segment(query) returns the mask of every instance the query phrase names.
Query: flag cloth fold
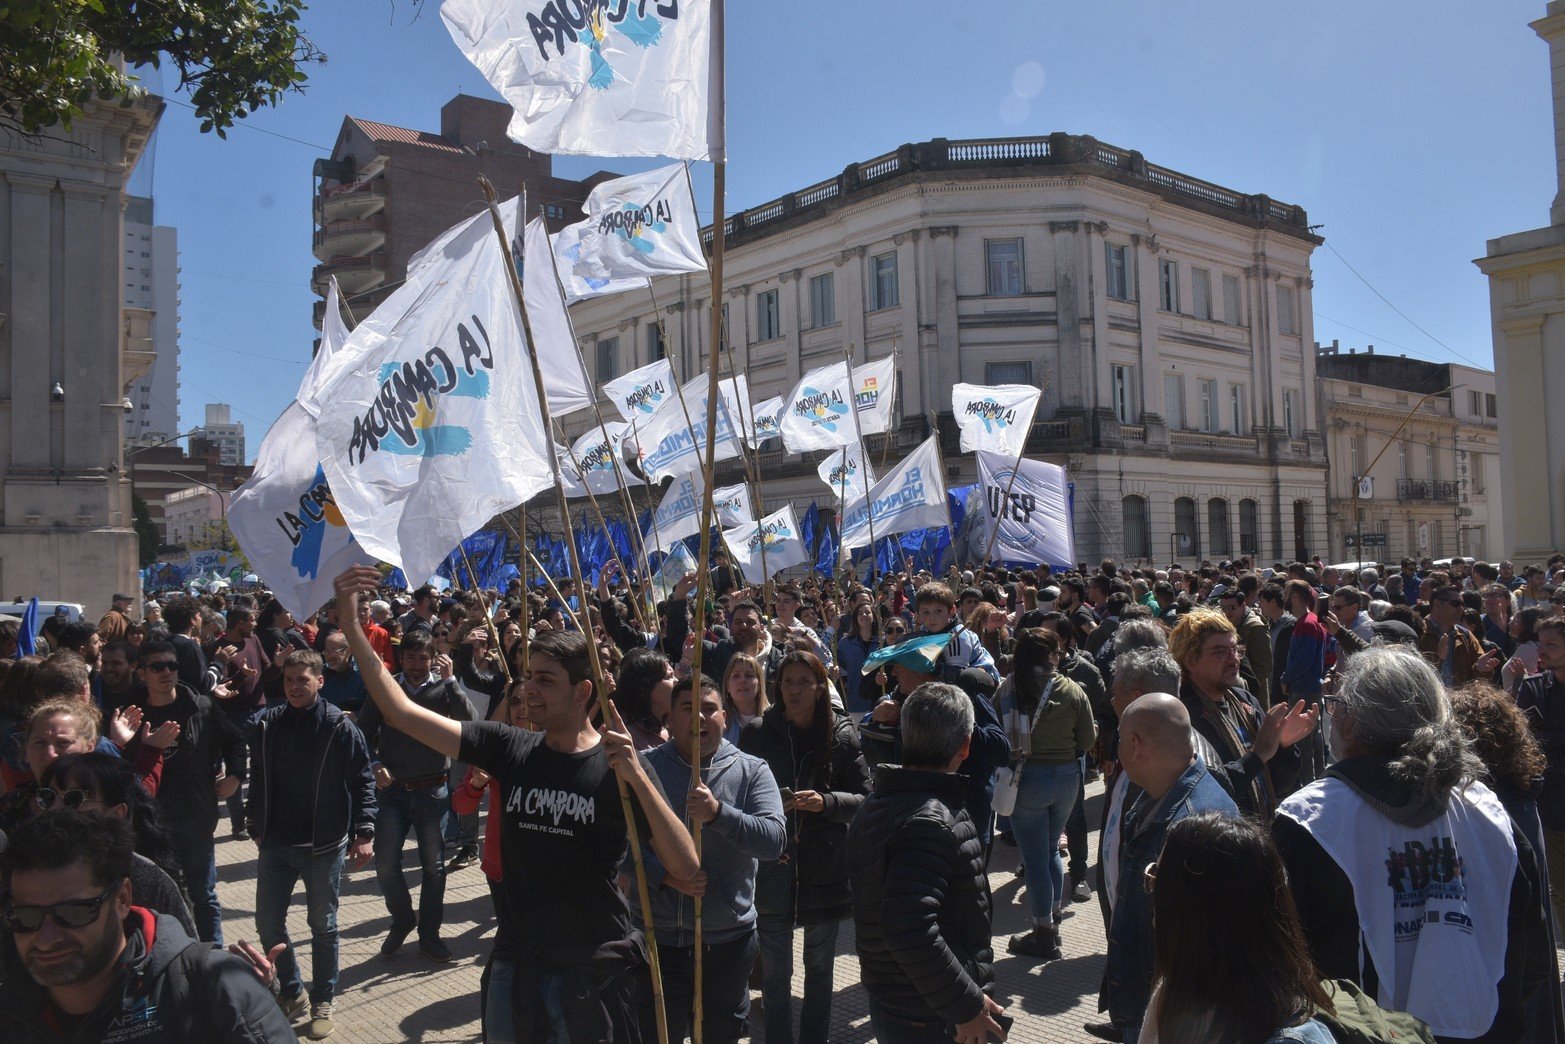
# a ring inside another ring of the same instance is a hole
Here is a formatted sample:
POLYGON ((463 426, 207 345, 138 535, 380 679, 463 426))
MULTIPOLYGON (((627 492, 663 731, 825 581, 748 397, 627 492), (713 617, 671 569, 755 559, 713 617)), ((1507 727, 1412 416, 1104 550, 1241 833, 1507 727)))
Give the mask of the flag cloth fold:
POLYGON ((890 427, 895 398, 896 356, 892 355, 883 359, 853 366, 853 389, 849 387, 847 361, 839 362, 807 372, 785 398, 779 426, 786 448, 792 452, 834 448, 858 444, 858 436, 886 432, 890 427), (858 425, 854 421, 852 407, 858 410, 858 425))
POLYGON ((714 105, 713 18, 711 0, 661 0, 609 3, 574 0, 444 0, 440 14, 457 46, 514 110, 507 135, 539 153, 602 156, 659 156, 700 161, 723 159, 723 132, 719 105, 714 105))
POLYGON ((774 574, 790 567, 807 563, 810 559, 793 507, 789 504, 765 518, 723 531, 722 537, 731 559, 748 578, 770 579, 763 572, 774 574), (764 571, 762 549, 764 544, 764 571))
POLYGON ((867 459, 862 459, 858 447, 845 447, 823 459, 818 469, 818 475, 842 504, 851 504, 865 496, 875 480, 872 467, 867 459))
POLYGON ((615 279, 608 278, 583 252, 581 225, 571 225, 549 236, 549 240, 566 302, 571 305, 585 299, 631 290, 645 289, 650 283, 646 277, 615 279))
POLYGON ((844 512, 840 538, 842 546, 849 548, 867 547, 871 541, 871 528, 875 539, 949 522, 935 434, 925 441, 876 484, 865 498, 849 505, 844 512))
POLYGON ((1058 465, 1026 459, 1018 460, 1005 454, 981 452, 977 454, 980 481, 983 542, 986 547, 996 526, 999 530, 990 555, 991 560, 1023 564, 1044 564, 1063 571, 1072 567, 1075 558, 1066 470, 1058 465))
POLYGON ((987 386, 959 383, 953 387, 953 413, 961 435, 960 448, 962 452, 986 451, 1016 457, 1024 448, 1042 392, 1040 388, 1023 385, 1001 385, 987 386))
POLYGON ((545 390, 552 415, 556 419, 591 405, 595 393, 588 380, 563 298, 544 222, 541 216, 526 222, 522 256, 524 260, 522 270, 523 294, 533 341, 543 373, 545 390))

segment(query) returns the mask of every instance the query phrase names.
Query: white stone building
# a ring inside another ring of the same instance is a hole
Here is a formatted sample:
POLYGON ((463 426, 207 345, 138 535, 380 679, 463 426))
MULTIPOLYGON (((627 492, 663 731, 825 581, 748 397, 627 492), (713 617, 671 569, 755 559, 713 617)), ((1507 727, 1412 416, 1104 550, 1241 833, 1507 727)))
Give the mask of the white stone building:
POLYGON ((232 420, 229 404, 210 404, 205 405, 205 422, 191 432, 192 438, 202 438, 218 447, 220 465, 237 466, 245 463, 246 449, 244 424, 232 420))
POLYGON ((179 432, 179 276, 177 230, 154 223, 154 201, 147 197, 127 197, 123 238, 124 258, 122 277, 125 307, 151 312, 152 347, 157 357, 149 371, 133 382, 127 393, 132 408, 125 420, 125 436, 131 442, 154 442, 173 437, 179 432))
MULTIPOLYGON (((804 371, 836 361, 852 346, 859 361, 899 352, 898 432, 869 442, 876 465, 890 442, 888 466, 928 435, 929 418, 940 414, 949 486, 975 481, 973 458, 958 453, 949 392, 954 383, 1030 383, 1044 391, 1027 454, 1067 465, 1075 485, 1078 558, 1219 559, 1252 550, 1268 561, 1325 552, 1324 452, 1314 386, 1310 254, 1318 243, 1302 208, 1235 191, 1150 164, 1139 154, 1075 135, 910 144, 729 219, 724 298, 734 367, 748 374, 755 401, 788 391, 804 371)), ((705 276, 660 278, 654 288, 665 331, 656 330, 651 296, 635 292, 584 302, 572 310, 586 359, 600 382, 668 353, 686 379, 705 365, 710 295, 705 276)), ((835 497, 814 475, 820 454, 787 455, 774 440, 760 453, 767 511, 787 502, 835 507, 835 497)))
POLYGON ((226 530, 226 517, 224 495, 215 490, 198 486, 191 486, 169 493, 164 502, 163 517, 167 542, 176 545, 196 545, 202 548, 214 546, 221 542, 226 530))

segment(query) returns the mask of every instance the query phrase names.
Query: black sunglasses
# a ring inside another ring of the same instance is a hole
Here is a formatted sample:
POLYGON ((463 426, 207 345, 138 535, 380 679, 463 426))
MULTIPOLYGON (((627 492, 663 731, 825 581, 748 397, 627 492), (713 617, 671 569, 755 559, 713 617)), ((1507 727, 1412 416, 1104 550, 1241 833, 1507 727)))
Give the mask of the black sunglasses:
POLYGON ((178 667, 177 661, 159 661, 147 663, 142 665, 142 669, 153 672, 172 672, 177 671, 178 667))
POLYGON ((83 928, 97 921, 102 906, 123 882, 122 878, 111 882, 95 899, 72 900, 45 906, 16 906, 7 901, 0 916, 7 928, 14 933, 32 933, 40 929, 46 916, 52 916, 63 928, 83 928))
POLYGON ((34 799, 37 806, 41 811, 47 811, 57 805, 66 810, 75 810, 93 798, 89 792, 78 789, 71 789, 62 791, 40 786, 35 792, 34 799))

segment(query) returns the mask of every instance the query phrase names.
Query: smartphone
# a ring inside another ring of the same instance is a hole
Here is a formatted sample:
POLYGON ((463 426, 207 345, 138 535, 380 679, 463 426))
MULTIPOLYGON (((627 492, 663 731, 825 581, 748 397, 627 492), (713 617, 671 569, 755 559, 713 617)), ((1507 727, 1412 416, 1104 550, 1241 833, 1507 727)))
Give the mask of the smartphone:
POLYGON ((786 787, 780 787, 779 789, 781 798, 786 802, 794 799, 795 795, 794 791, 790 788, 786 787))

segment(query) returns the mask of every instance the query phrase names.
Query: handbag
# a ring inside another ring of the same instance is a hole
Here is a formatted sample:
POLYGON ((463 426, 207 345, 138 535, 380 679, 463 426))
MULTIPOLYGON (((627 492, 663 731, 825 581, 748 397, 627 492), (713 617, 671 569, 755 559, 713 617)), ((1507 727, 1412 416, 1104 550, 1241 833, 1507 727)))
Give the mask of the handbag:
MULTIPOLYGON (((1009 816, 1013 814, 1030 747, 1031 730, 1039 716, 1048 706, 1055 680, 1051 678, 1041 699, 1039 708, 1035 714, 1027 717, 1026 748, 1017 759, 1014 767, 1002 766, 995 770, 992 809, 997 816, 1009 816)), ((1013 732, 1011 736, 1013 753, 1022 748, 1021 735, 1013 732)), ((1013 722, 1022 716, 1013 704, 1011 715, 1013 722)))

